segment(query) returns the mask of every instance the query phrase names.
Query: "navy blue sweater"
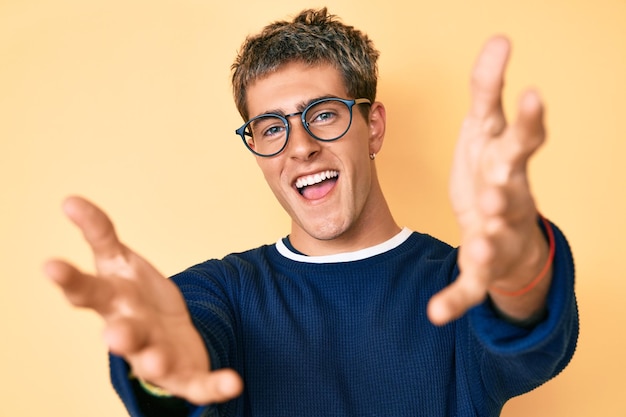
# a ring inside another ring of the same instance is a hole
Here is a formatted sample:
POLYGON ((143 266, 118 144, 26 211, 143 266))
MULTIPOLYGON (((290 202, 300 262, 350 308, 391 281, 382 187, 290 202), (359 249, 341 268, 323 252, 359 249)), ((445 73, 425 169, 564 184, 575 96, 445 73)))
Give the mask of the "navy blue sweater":
MULTIPOLYGON (((426 317, 426 305, 430 297, 454 280, 458 273, 456 264, 457 250, 429 236, 405 230, 389 242, 363 251, 326 257, 308 257, 294 254, 280 242, 196 265, 173 277, 183 293, 195 324, 207 344, 213 368, 232 367, 243 377, 245 387, 242 396, 225 404, 205 407, 187 406, 189 416, 321 417, 326 416, 498 416, 505 402, 540 385, 560 372, 570 360, 574 352, 578 333, 578 320, 574 289, 574 265, 568 244, 559 230, 554 226, 556 241, 553 282, 548 298, 547 314, 543 320, 531 328, 517 326, 499 318, 487 302, 474 308, 459 320, 442 327, 433 326, 426 317)), ((132 416, 148 416, 145 395, 139 394, 128 377, 128 365, 120 358, 111 355, 112 382, 132 416)))

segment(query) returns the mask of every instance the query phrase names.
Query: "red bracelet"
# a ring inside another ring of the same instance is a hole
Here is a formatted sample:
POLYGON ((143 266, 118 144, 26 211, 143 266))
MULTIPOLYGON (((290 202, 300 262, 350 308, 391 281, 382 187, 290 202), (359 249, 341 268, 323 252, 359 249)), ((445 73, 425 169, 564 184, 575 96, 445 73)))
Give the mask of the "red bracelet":
POLYGON ((549 243, 549 254, 548 259, 542 270, 540 272, 527 286, 515 291, 509 291, 500 289, 496 287, 491 287, 489 291, 502 296, 514 297, 523 295, 532 290, 546 276, 552 264, 555 253, 555 242, 554 233, 550 224, 540 213, 539 215, 545 227, 549 243))

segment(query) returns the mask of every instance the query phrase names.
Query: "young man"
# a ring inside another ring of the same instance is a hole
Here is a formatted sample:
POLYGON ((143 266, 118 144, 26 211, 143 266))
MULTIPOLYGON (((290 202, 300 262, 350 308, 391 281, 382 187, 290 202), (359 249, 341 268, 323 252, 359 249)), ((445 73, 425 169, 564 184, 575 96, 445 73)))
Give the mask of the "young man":
POLYGON ((573 263, 567 242, 558 229, 540 216, 530 192, 526 173, 527 161, 544 140, 541 101, 533 91, 523 94, 515 122, 508 124, 503 115, 500 98, 509 45, 503 37, 490 40, 478 58, 472 78, 472 105, 460 135, 452 174, 451 199, 463 235, 459 250, 431 237, 399 227, 393 219, 377 178, 375 159, 385 136, 386 113, 383 104, 376 101, 377 52, 366 35, 321 10, 305 10, 291 22, 277 22, 246 40, 232 69, 235 101, 245 123, 237 132, 255 157, 271 189, 292 220, 291 234, 277 243, 196 265, 168 280, 118 240, 107 216, 86 200, 73 196, 64 203, 66 214, 81 228, 95 255, 97 274, 93 277, 62 261, 50 261, 45 268, 73 304, 94 309, 104 318, 114 385, 132 416, 184 415, 203 416, 497 416, 507 399, 528 391, 559 373, 573 356, 578 332, 573 263))

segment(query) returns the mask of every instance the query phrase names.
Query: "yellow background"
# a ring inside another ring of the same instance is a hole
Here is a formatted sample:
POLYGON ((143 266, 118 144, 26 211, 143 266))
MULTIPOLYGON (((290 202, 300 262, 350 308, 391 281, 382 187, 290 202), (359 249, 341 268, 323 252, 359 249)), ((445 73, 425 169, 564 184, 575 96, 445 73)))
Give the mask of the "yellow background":
MULTIPOLYGON (((49 257, 62 255, 89 269, 91 257, 79 234, 61 214, 60 203, 68 193, 82 194, 101 204, 114 217, 121 237, 169 275, 193 263, 274 241, 288 232, 289 223, 267 188, 252 158, 232 131, 242 123, 232 103, 228 69, 243 38, 271 21, 288 17, 305 7, 323 5, 314 1, 107 0, 4 0, 0 4, 0 416, 123 416, 125 411, 109 385, 106 352, 101 342, 101 321, 92 313, 74 310, 42 275, 41 264, 49 257)), ((388 0, 384 1, 340 0, 330 4, 331 11, 370 34, 381 51, 379 99, 388 106, 388 139, 377 160, 386 194, 399 223, 455 243, 458 237, 447 199, 447 178, 456 134, 468 103, 467 77, 475 56, 484 40, 493 33, 507 33, 515 44, 506 91, 507 111, 512 115, 520 89, 537 85, 546 101, 549 143, 532 162, 532 185, 542 211, 566 231, 575 252, 582 331, 574 361, 560 376, 539 389, 506 405, 503 416, 625 416, 626 320, 623 235, 626 230, 626 0, 427 1, 388 0)))

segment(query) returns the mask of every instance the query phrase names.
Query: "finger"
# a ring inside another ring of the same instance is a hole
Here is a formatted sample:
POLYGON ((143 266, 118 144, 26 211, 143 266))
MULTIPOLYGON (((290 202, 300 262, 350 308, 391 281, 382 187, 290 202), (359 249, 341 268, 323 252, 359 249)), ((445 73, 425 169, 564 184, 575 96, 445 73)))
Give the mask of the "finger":
POLYGON ((432 297, 427 307, 427 314, 432 323, 436 325, 443 325, 462 316, 468 309, 481 302, 486 297, 489 277, 489 271, 488 267, 496 255, 495 249, 490 240, 482 237, 475 237, 464 242, 459 253, 459 265, 462 272, 453 283, 432 297))
POLYGON ((502 106, 502 91, 504 84, 504 74, 510 51, 510 42, 504 37, 494 37, 487 42, 480 53, 473 70, 471 80, 471 100, 470 115, 482 121, 487 132, 494 135, 500 134, 506 123, 502 106))
POLYGON ((82 197, 73 196, 66 199, 63 205, 63 209, 66 214, 81 230, 86 240, 90 246, 96 258, 107 259, 116 257, 124 253, 125 249, 118 239, 111 221, 105 213, 95 205, 82 197))
POLYGON ((190 380, 186 390, 185 398, 191 402, 199 405, 213 403, 222 403, 235 398, 240 395, 243 389, 243 382, 240 376, 232 369, 221 369, 206 374, 202 374, 190 380))
POLYGON ((94 309, 102 314, 106 313, 113 298, 114 290, 110 282, 83 273, 70 264, 66 262, 58 260, 50 260, 44 266, 44 273, 63 290, 66 297, 74 306, 94 309))
POLYGON ((431 322, 438 326, 444 325, 462 316, 467 310, 483 301, 487 295, 486 287, 475 281, 470 282, 463 277, 459 277, 459 279, 452 284, 433 296, 429 302, 427 308, 427 314, 431 322))
POLYGON ((136 374, 148 381, 152 382, 174 395, 182 397, 195 404, 221 403, 234 398, 240 394, 243 388, 243 383, 240 376, 233 370, 228 368, 207 372, 198 371, 177 376, 173 379, 168 379, 168 374, 173 366, 165 350, 155 347, 149 347, 140 353, 133 365, 136 374))
POLYGON ((512 139, 516 141, 517 154, 516 156, 519 161, 524 162, 542 145, 545 140, 544 109, 542 101, 537 92, 531 90, 522 95, 519 102, 519 107, 517 117, 513 126, 513 132, 512 139))

